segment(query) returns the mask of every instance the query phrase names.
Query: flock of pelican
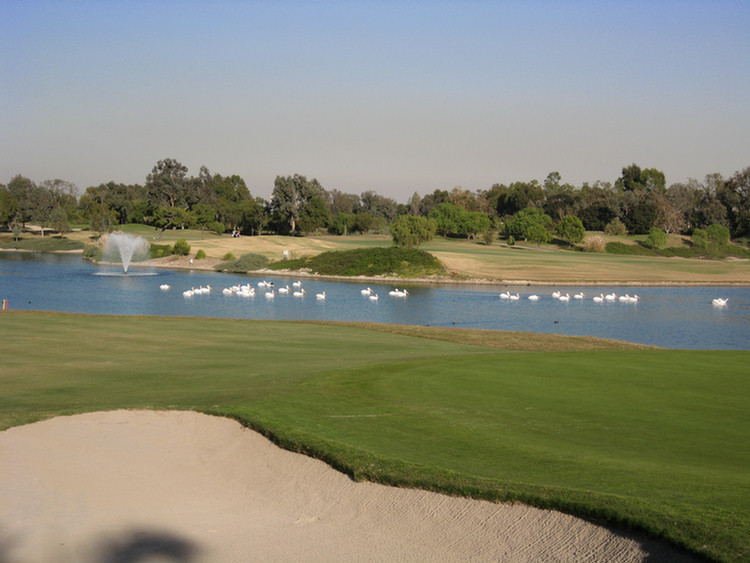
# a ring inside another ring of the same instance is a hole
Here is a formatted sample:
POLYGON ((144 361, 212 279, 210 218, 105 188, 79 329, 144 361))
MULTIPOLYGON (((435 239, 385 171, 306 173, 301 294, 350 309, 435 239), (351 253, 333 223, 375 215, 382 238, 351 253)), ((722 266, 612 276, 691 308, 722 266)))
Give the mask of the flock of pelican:
MULTIPOLYGON (((274 299, 278 290, 279 294, 286 295, 290 294, 294 297, 301 298, 306 295, 306 290, 302 286, 302 281, 294 281, 291 288, 287 285, 276 289, 273 282, 261 281, 256 284, 267 299, 274 299)), ((614 293, 605 294, 601 293, 590 298, 595 302, 599 303, 608 302, 638 303, 641 299, 637 294, 632 296, 628 294, 618 295, 614 293)), ((237 295, 243 297, 254 297, 256 293, 254 288, 249 283, 244 285, 236 285, 222 289, 223 295, 237 295)), ((183 291, 183 295, 187 298, 199 295, 211 293, 211 286, 207 285, 183 291)), ((505 291, 498 294, 502 300, 517 301, 521 298, 519 293, 512 293, 505 291)), ((569 302, 572 296, 568 293, 563 294, 559 291, 554 291, 550 296, 562 302, 569 302)), ((377 301, 380 297, 370 288, 361 289, 361 294, 373 301, 377 301)), ((388 292, 389 297, 408 297, 408 290, 396 288, 388 292)), ((717 307, 727 306, 728 298, 714 298, 711 303, 717 307)), ((582 292, 573 294, 572 299, 583 300, 587 296, 582 292)), ((526 298, 531 301, 538 301, 541 297, 536 294, 530 294, 526 298)), ((326 292, 316 293, 316 300, 326 300, 326 292)), ((170 284, 162 284, 158 287, 163 291, 171 290, 170 284)))
MULTIPOLYGON (((262 293, 267 300, 275 299, 277 291, 280 295, 291 295, 297 298, 303 298, 307 292, 302 286, 302 281, 293 281, 291 289, 288 284, 283 287, 275 288, 274 282, 264 281, 257 282, 258 293, 262 293)), ((255 297, 257 291, 250 283, 242 285, 238 284, 222 289, 222 294, 227 296, 236 295, 242 297, 255 297)), ((196 287, 183 291, 183 297, 190 298, 196 295, 211 294, 211 285, 196 287)), ((361 290, 361 294, 368 297, 371 301, 377 301, 380 297, 369 287, 361 290)), ((394 297, 405 297, 409 295, 408 290, 395 288, 387 293, 394 297)), ((325 300, 327 296, 325 291, 315 294, 316 300, 320 301, 325 300)), ((163 284, 159 286, 162 291, 167 291, 171 289, 171 285, 163 284)))
MULTIPOLYGON (((592 297, 593 301, 598 303, 619 301, 625 303, 638 303, 641 298, 637 295, 632 296, 628 294, 618 295, 614 293, 606 294, 601 293, 592 297)), ((562 293, 559 291, 554 291, 551 295, 552 298, 563 302, 568 302, 572 299, 577 300, 582 300, 586 299, 585 293, 581 292, 576 293, 572 296, 568 293, 562 293)), ((516 301, 520 299, 520 295, 517 293, 503 292, 499 294, 500 298, 505 300, 516 301)), ((527 299, 534 301, 540 300, 540 296, 536 294, 527 295, 527 299)))

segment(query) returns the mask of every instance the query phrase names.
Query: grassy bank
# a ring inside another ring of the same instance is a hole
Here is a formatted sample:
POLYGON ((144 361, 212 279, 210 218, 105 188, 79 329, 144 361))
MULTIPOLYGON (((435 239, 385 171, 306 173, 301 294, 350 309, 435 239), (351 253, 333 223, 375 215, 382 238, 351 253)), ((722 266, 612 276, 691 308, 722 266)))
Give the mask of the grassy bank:
MULTIPOLYGON (((591 284, 657 284, 688 283, 709 285, 732 284, 750 285, 750 261, 734 259, 710 260, 674 257, 600 254, 567 250, 554 245, 533 246, 520 244, 510 247, 500 241, 488 246, 474 241, 438 237, 420 247, 439 259, 454 281, 478 279, 501 283, 523 281, 540 283, 591 284)), ((305 237, 267 236, 235 238, 192 230, 159 231, 143 225, 124 225, 123 231, 142 236, 154 244, 172 244, 183 237, 191 245, 191 258, 201 249, 207 255, 207 260, 188 261, 167 260, 161 265, 211 269, 228 254, 238 257, 248 253, 261 255, 271 262, 283 260, 285 250, 291 259, 303 259, 331 251, 364 248, 385 248, 393 246, 389 236, 368 235, 305 237)), ((89 244, 92 234, 86 230, 67 234, 68 238, 89 244)), ((637 243, 634 237, 607 237, 616 242, 637 243)), ((680 244, 677 239, 669 244, 680 244)))
POLYGON ((356 477, 500 500, 517 500, 565 511, 663 538, 718 561, 746 561, 750 555, 750 479, 746 470, 750 465, 750 402, 746 390, 749 353, 726 351, 666 351, 581 338, 492 332, 379 326, 377 331, 362 325, 171 318, 85 316, 11 311, 1 314, 0 429, 56 415, 115 408, 155 408, 190 409, 233 417, 263 431, 288 448, 313 454, 356 477))

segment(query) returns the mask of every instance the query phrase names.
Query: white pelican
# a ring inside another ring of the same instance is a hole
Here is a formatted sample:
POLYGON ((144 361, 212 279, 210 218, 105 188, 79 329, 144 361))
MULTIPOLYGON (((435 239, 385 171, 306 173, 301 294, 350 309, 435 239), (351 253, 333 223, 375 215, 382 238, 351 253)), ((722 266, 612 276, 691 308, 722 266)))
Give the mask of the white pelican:
POLYGON ((187 290, 183 292, 183 296, 186 297, 192 297, 195 293, 195 289, 193 288, 189 289, 191 290, 187 290))
POLYGON ((510 295, 509 298, 511 300, 516 301, 520 299, 520 296, 517 292, 516 294, 510 295))
POLYGON ((394 296, 398 296, 400 292, 399 292, 398 288, 394 288, 393 290, 389 291, 389 295, 394 296))
POLYGON ((231 295, 234 293, 232 289, 230 288, 224 288, 221 292, 225 295, 231 295))
POLYGON ((294 291, 293 294, 294 297, 302 297, 305 295, 306 291, 303 289, 302 289, 298 291, 294 291))
POLYGON ((278 289, 278 291, 279 293, 288 294, 290 290, 289 286, 287 284, 286 286, 278 289))
POLYGON ((302 282, 298 280, 294 282, 293 282, 292 286, 296 288, 298 288, 302 286, 302 282))
POLYGON ((727 305, 728 299, 729 298, 716 298, 712 300, 712 304, 715 306, 722 307, 726 305, 727 305))
POLYGON ((160 289, 165 291, 170 289, 171 286, 168 284, 161 284, 160 287, 160 289))
POLYGON ((585 294, 582 292, 578 292, 580 293, 576 293, 573 297, 576 299, 583 299, 585 298, 585 294))
POLYGON ((611 293, 606 295, 605 298, 608 301, 615 301, 617 297, 615 293, 611 293))
POLYGON ((373 291, 370 287, 365 288, 367 289, 362 289, 361 292, 362 295, 367 296, 372 295, 373 291))
POLYGON ((626 302, 630 300, 630 298, 629 294, 625 294, 618 297, 618 300, 621 302, 626 302))
POLYGON ((598 295, 600 296, 595 296, 592 298, 594 302, 601 303, 604 301, 604 295, 602 294, 598 295))
POLYGON ((369 299, 373 301, 377 301, 379 297, 378 294, 371 294, 370 296, 369 294, 369 299))
POLYGON ((539 295, 533 294, 528 296, 528 299, 533 301, 537 301, 540 299, 539 295))
POLYGON ((501 292, 498 296, 502 299, 509 299, 510 297, 510 293, 508 292, 501 292))
POLYGON ((556 291, 552 293, 552 297, 555 298, 559 299, 561 295, 562 294, 558 291, 556 291))
POLYGON ((275 296, 275 290, 272 289, 272 290, 265 293, 265 297, 268 299, 273 299, 275 296))
POLYGON ((266 287, 266 283, 265 281, 261 281, 257 283, 257 287, 261 288, 266 287))
POLYGON ((565 295, 561 295, 557 298, 561 301, 563 302, 567 302, 570 300, 570 296, 567 292, 565 295))
POLYGON ((316 294, 316 299, 319 300, 324 300, 326 299, 326 295, 325 290, 324 292, 316 294))

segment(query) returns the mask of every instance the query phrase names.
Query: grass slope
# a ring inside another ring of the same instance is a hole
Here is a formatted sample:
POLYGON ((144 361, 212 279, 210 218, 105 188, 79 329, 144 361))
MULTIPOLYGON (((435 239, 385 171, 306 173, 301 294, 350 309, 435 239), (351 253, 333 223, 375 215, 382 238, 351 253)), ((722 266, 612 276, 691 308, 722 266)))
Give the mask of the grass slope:
POLYGON ((60 414, 129 407, 189 409, 235 417, 266 433, 286 447, 318 456, 355 477, 493 499, 522 501, 645 532, 719 561, 747 561, 750 535, 750 447, 750 404, 746 391, 748 352, 658 350, 555 335, 547 352, 543 335, 529 335, 525 353, 503 348, 523 349, 524 334, 453 330, 427 331, 395 326, 401 334, 349 325, 204 319, 88 316, 10 311, 0 315, 0 429, 60 414))

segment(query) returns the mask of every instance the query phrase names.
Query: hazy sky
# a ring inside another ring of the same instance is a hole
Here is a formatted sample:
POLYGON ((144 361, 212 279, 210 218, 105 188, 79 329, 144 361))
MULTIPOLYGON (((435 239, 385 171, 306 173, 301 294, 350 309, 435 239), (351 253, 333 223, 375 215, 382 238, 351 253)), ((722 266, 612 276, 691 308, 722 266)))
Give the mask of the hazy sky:
POLYGON ((159 159, 176 158, 196 176, 202 164, 214 173, 243 176, 253 196, 268 197, 275 177, 296 174, 317 178, 325 188, 358 194, 370 189, 404 203, 411 194, 461 186, 472 191, 519 180, 542 180, 553 170, 573 185, 599 180, 614 181, 628 164, 665 171, 668 185, 718 172, 726 177, 750 165, 750 1, 551 1, 547 2, 389 1, 308 2, 258 1, 68 1, 0 0, 0 184, 20 173, 37 182, 58 178, 74 182, 80 189, 106 182, 142 183, 159 159))

